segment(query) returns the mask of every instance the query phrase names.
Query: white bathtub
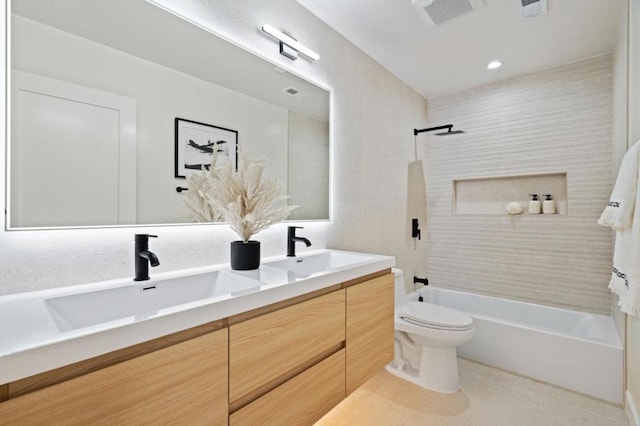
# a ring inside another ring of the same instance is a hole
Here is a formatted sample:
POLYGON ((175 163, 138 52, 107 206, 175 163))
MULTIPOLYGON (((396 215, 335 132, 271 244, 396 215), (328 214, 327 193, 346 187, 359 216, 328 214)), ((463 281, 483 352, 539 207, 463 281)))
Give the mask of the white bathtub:
POLYGON ((449 307, 465 312, 473 318, 477 335, 470 342, 458 347, 458 355, 462 357, 619 404, 623 401, 623 348, 613 322, 612 317, 562 309, 445 289, 427 287, 419 291, 425 301, 449 307))

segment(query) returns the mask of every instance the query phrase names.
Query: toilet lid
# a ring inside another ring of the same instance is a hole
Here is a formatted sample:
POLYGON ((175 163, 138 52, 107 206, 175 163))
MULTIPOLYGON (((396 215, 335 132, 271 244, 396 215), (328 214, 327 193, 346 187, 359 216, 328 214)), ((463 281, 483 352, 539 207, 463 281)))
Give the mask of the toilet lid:
POLYGON ((467 330, 473 327, 473 322, 472 318, 464 314, 453 309, 442 306, 424 302, 410 302, 402 308, 400 313, 400 317, 405 320, 414 324, 432 328, 450 330, 467 330))

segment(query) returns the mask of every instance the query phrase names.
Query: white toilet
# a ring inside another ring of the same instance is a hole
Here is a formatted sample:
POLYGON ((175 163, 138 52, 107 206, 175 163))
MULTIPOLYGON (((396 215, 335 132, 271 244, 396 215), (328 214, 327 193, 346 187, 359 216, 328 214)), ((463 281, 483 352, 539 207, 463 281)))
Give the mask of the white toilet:
POLYGON ((425 302, 409 301, 404 285, 403 270, 394 269, 395 279, 395 359, 385 368, 392 373, 429 390, 447 393, 453 393, 459 389, 458 368, 456 347, 470 340, 474 335, 473 319, 453 309, 425 302))

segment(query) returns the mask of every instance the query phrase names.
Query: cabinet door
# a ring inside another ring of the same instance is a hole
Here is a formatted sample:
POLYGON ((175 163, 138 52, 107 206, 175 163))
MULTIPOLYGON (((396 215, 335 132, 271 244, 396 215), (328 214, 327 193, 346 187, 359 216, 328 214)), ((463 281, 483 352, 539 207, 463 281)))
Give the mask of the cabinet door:
POLYGON ((0 403, 0 424, 32 425, 45 424, 65 425, 168 424, 205 424, 226 425, 228 421, 228 329, 221 330, 105 368, 101 370, 0 403))
POLYGON ((345 351, 343 349, 324 360, 239 410, 230 416, 230 425, 234 426, 249 425, 311 425, 329 411, 343 399, 345 395, 344 381, 345 375, 345 351))
POLYGON ((346 339, 346 391, 348 395, 360 386, 393 359, 394 353, 394 274, 388 274, 363 283, 346 288, 347 312, 346 318, 347 324, 346 339))
POLYGON ((331 293, 230 326, 230 405, 244 405, 244 400, 250 400, 285 381, 288 374, 329 351, 338 349, 345 339, 345 300, 344 289, 331 293))

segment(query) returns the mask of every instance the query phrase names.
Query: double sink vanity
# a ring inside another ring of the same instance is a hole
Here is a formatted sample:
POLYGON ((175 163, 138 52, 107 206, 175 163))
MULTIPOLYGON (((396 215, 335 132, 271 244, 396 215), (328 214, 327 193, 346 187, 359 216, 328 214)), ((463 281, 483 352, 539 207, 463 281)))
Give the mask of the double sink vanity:
POLYGON ((263 259, 260 269, 249 271, 233 271, 226 264, 157 274, 142 282, 125 279, 0 297, 0 424, 119 424, 136 419, 135 423, 232 424, 312 424, 393 358, 393 257, 319 249, 297 257, 278 257, 263 259))

